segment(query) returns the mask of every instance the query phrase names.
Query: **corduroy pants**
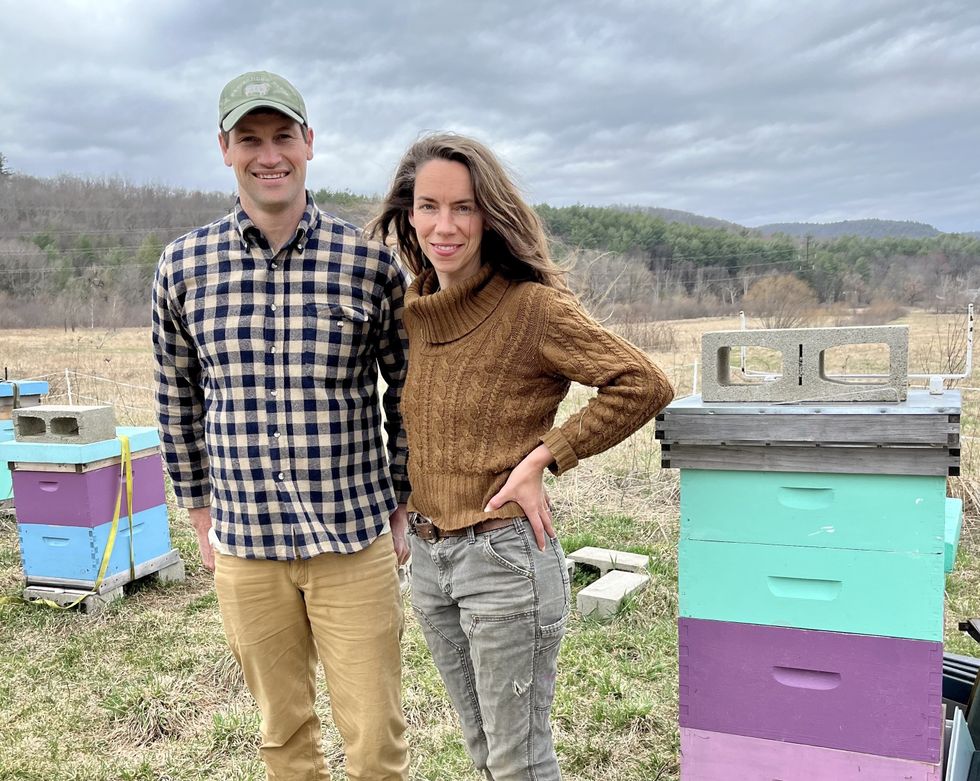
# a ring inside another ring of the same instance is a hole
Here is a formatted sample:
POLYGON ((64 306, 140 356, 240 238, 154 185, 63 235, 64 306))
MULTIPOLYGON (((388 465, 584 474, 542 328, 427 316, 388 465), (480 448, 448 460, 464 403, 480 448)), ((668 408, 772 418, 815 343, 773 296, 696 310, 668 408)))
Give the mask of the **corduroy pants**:
POLYGON ((561 781, 553 743, 550 714, 555 688, 559 647, 565 631, 570 605, 569 581, 563 552, 557 539, 551 539, 543 552, 537 548, 529 523, 522 517, 509 526, 480 534, 444 538, 432 543, 411 535, 412 561, 412 604, 437 667, 460 719, 467 750, 479 771, 490 781, 561 781))
POLYGON ((405 781, 408 777, 408 757, 401 697, 400 637, 403 614, 391 536, 384 533, 370 547, 353 554, 322 554, 311 559, 288 561, 253 560, 216 555, 215 584, 224 628, 231 650, 241 665, 247 685, 263 716, 261 752, 270 781, 329 781, 321 746, 321 724, 314 710, 317 657, 324 665, 333 719, 344 741, 347 777, 361 781, 405 781))

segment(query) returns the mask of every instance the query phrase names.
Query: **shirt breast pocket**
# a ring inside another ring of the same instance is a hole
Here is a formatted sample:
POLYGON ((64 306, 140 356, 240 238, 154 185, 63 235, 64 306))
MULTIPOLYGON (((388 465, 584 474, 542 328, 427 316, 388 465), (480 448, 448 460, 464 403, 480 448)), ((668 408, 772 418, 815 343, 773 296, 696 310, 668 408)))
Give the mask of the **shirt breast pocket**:
POLYGON ((303 305, 303 366, 298 368, 317 382, 333 386, 352 385, 356 379, 366 368, 370 359, 370 342, 371 320, 364 311, 348 305, 308 302, 303 305))

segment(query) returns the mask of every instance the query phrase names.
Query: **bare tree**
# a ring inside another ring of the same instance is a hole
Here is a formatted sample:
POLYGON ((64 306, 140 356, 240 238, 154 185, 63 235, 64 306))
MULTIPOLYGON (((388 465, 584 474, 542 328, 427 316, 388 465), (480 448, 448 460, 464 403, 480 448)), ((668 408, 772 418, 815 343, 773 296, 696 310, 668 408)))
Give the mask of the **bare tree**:
POLYGON ((816 292, 805 282, 792 275, 785 274, 764 277, 751 286, 743 300, 743 305, 746 312, 761 319, 764 328, 793 328, 806 323, 817 304, 816 292))

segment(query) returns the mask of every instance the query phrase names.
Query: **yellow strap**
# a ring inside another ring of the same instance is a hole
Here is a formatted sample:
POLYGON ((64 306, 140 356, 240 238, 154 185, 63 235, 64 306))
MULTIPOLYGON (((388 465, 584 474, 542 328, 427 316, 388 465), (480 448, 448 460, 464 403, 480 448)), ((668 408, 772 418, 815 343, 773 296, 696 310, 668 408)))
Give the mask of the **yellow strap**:
POLYGON ((122 503, 123 481, 125 481, 130 537, 129 546, 130 550, 129 563, 131 580, 135 580, 135 571, 133 541, 133 483, 131 453, 129 436, 119 435, 121 453, 120 472, 120 484, 116 499, 113 519, 97 577, 93 588, 68 605, 60 605, 54 601, 42 598, 31 600, 10 596, 0 597, 0 604, 38 604, 57 609, 70 609, 75 607, 88 597, 96 595, 104 579, 115 543, 122 503))

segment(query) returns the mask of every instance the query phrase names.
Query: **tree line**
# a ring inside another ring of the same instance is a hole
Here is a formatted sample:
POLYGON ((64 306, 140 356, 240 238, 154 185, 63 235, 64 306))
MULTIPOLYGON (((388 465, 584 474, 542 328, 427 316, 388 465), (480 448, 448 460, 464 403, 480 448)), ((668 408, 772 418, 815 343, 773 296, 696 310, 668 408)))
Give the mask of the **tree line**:
MULTIPOLYGON (((641 209, 581 206, 555 207, 543 203, 536 208, 552 238, 556 257, 568 268, 573 286, 596 313, 622 322, 720 314, 737 310, 756 281, 776 275, 790 275, 806 284, 820 303, 863 307, 885 297, 899 305, 957 309, 980 287, 980 238, 949 233, 925 238, 859 238, 816 239, 764 234, 737 226, 719 228, 668 221, 641 209)), ((146 325, 149 317, 149 292, 155 266, 164 245, 175 237, 226 214, 234 202, 234 194, 190 191, 154 185, 134 185, 118 179, 86 179, 68 176, 40 179, 14 174, 0 156, 0 327, 146 325)), ((314 197, 325 210, 361 226, 378 210, 377 199, 342 191, 318 190, 314 197)))

